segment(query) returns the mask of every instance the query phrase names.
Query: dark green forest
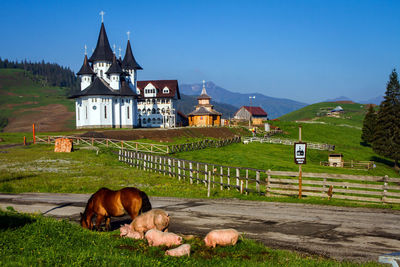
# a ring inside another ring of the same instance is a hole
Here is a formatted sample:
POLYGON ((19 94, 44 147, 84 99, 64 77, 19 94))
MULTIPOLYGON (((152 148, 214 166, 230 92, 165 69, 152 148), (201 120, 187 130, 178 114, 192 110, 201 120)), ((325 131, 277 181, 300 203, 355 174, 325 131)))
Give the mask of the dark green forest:
POLYGON ((34 81, 39 83, 43 86, 50 86, 65 87, 69 88, 68 94, 74 90, 79 89, 79 83, 78 79, 75 74, 71 69, 61 66, 55 63, 44 62, 44 59, 40 62, 34 62, 25 60, 17 61, 11 61, 7 59, 0 59, 0 68, 15 69, 21 69, 25 70, 25 75, 31 77, 34 81))

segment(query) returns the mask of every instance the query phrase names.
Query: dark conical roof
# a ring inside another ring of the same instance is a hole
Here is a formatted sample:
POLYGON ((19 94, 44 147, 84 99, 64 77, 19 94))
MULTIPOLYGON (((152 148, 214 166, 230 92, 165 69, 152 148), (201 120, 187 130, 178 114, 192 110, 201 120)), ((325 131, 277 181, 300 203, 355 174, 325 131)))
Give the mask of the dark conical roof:
POLYGON ((76 74, 79 75, 95 75, 94 71, 93 71, 88 62, 87 55, 85 55, 84 61, 82 66, 78 73, 76 74))
POLYGON ((134 56, 133 55, 129 39, 127 43, 126 53, 122 62, 122 66, 124 69, 131 70, 131 69, 138 70, 142 70, 142 68, 136 61, 134 56))
POLYGON ((110 61, 110 63, 113 59, 113 53, 109 43, 107 35, 105 30, 104 23, 102 23, 96 47, 92 55, 89 60, 89 62, 99 61, 101 60, 106 61, 110 61))
POLYGON ((115 53, 113 56, 113 60, 112 64, 108 70, 107 70, 106 74, 122 74, 123 72, 119 62, 116 60, 115 53))

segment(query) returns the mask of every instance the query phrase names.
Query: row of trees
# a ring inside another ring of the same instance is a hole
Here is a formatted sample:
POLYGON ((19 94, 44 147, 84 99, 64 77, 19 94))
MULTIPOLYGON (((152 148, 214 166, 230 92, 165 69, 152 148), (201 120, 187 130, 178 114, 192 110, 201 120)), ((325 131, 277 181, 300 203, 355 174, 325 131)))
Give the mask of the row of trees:
POLYGON ((400 86, 396 70, 393 70, 390 76, 389 82, 388 82, 385 94, 384 100, 380 105, 377 113, 371 105, 364 119, 363 124, 362 135, 361 137, 364 142, 372 145, 373 150, 380 155, 394 160, 396 170, 399 170, 400 152, 400 86))
POLYGON ((0 68, 11 68, 22 69, 29 73, 35 81, 42 83, 43 86, 52 86, 65 87, 70 88, 70 92, 72 90, 79 89, 79 83, 77 78, 74 72, 70 69, 59 65, 55 63, 50 63, 42 61, 40 62, 33 62, 25 60, 17 61, 11 61, 7 59, 0 59, 0 68))

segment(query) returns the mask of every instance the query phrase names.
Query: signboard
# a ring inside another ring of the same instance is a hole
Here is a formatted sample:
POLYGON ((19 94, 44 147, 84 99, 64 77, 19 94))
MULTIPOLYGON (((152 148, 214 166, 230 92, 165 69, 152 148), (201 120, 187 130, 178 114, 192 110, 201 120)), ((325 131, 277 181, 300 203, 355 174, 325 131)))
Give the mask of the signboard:
POLYGON ((306 149, 307 145, 306 143, 298 142, 294 144, 294 159, 296 164, 306 164, 306 149))

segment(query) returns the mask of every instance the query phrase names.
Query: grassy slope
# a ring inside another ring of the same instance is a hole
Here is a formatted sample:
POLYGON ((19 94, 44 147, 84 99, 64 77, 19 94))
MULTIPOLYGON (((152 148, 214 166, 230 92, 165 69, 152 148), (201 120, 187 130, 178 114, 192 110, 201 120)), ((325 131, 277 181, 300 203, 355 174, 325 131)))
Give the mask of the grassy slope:
MULTIPOLYGON (((74 102, 66 98, 67 88, 51 87, 42 87, 24 75, 24 70, 18 69, 0 69, 0 117, 10 118, 17 111, 21 111, 22 109, 39 107, 51 104, 61 104, 67 106, 69 111, 74 111, 74 102)), ((71 121, 67 127, 75 127, 71 121)), ((19 116, 23 116, 22 112, 19 116)))
POLYGON ((328 102, 323 102, 310 105, 298 110, 282 116, 279 119, 282 121, 308 120, 312 119, 316 121, 328 122, 332 124, 345 124, 353 126, 362 127, 362 121, 365 115, 366 109, 366 105, 360 104, 343 104, 328 102), (344 113, 341 119, 333 118, 329 118, 325 116, 326 113, 336 107, 336 106, 340 106, 344 109, 344 113))
MULTIPOLYGON (((292 252, 281 250, 275 250, 267 248, 263 244, 242 238, 235 246, 221 247, 214 249, 206 247, 199 237, 184 242, 191 244, 191 256, 179 258, 164 256, 166 247, 149 247, 146 241, 119 237, 119 231, 109 232, 95 232, 86 230, 75 224, 44 217, 39 215, 25 215, 10 211, 0 211, 0 266, 22 266, 39 265, 52 266, 56 265, 77 266, 177 266, 304 266, 361 266, 361 264, 334 261, 318 257, 307 256, 292 252)), ((362 263, 362 266, 380 266, 376 262, 362 263)))

